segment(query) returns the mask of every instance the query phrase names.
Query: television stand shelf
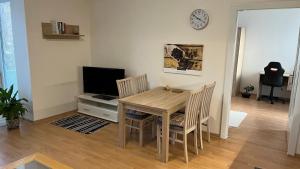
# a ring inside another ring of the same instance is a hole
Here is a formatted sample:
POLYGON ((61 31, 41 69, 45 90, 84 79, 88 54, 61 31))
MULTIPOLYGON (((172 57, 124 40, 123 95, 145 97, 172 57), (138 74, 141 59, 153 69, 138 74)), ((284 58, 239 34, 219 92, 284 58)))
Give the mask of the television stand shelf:
POLYGON ((115 122, 118 122, 118 113, 117 109, 118 105, 118 99, 116 98, 111 100, 107 100, 95 98, 96 95, 94 94, 84 94, 78 96, 78 112, 89 115, 101 118, 107 120, 115 122))

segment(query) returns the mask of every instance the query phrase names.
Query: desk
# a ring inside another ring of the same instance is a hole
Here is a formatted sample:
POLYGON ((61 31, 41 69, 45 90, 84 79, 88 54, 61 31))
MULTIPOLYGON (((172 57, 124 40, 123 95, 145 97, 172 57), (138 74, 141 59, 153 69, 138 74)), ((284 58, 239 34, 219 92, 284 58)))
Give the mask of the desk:
POLYGON ((139 111, 151 114, 153 115, 162 116, 162 149, 161 162, 168 162, 169 148, 169 123, 170 115, 185 107, 186 101, 189 95, 188 91, 177 92, 167 91, 162 87, 159 87, 136 95, 135 95, 120 99, 119 100, 118 108, 119 116, 119 142, 121 147, 125 148, 126 140, 126 132, 125 119, 126 113, 128 109, 133 110, 139 111))
MULTIPOLYGON (((281 87, 281 89, 276 87, 274 90, 274 97, 277 97, 285 99, 289 99, 291 94, 292 84, 293 79, 293 75, 291 75, 287 73, 286 72, 283 76, 283 87, 281 87)), ((266 88, 265 85, 262 84, 263 79, 265 75, 265 73, 264 72, 260 72, 259 75, 259 83, 257 93, 257 100, 261 99, 262 96, 269 96, 271 88, 269 87, 266 88)))

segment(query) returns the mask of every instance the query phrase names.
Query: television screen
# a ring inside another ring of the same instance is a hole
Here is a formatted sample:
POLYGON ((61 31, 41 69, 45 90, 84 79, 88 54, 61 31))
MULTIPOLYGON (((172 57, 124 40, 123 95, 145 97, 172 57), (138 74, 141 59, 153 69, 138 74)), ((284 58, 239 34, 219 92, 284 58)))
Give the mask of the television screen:
POLYGON ((104 68, 94 67, 90 67, 84 66, 83 69, 83 79, 84 93, 102 94, 105 95, 118 96, 118 91, 117 87, 116 80, 123 79, 125 76, 125 71, 124 69, 104 68))

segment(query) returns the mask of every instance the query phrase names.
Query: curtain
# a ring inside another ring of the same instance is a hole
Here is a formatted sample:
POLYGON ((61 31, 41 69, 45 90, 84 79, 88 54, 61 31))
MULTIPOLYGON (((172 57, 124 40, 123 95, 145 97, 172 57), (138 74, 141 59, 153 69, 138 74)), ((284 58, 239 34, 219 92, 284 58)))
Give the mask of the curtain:
POLYGON ((7 88, 11 86, 12 85, 14 85, 15 92, 18 88, 17 81, 16 68, 14 50, 13 38, 12 27, 11 15, 10 2, 1 2, 0 5, 0 39, 1 47, 0 45, 1 55, 1 64, 2 74, 1 72, 2 79, 2 83, 3 87, 7 88))
MULTIPOLYGON (((17 81, 16 68, 14 50, 13 37, 12 28, 11 13, 10 2, 6 0, 0 0, 0 87, 4 87, 7 88, 11 86, 12 85, 14 86, 14 90, 17 91, 18 89, 17 81)), ((4 119, 0 116, 0 126, 4 125, 6 124, 4 119)))

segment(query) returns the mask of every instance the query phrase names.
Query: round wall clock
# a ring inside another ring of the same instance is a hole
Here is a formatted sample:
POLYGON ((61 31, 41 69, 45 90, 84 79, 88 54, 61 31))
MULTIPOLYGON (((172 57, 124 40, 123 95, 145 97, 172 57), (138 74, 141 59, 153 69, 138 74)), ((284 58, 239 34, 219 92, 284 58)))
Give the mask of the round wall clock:
POLYGON ((201 9, 198 9, 194 10, 191 14, 190 19, 190 23, 193 28, 197 30, 201 30, 205 28, 208 25, 209 19, 208 13, 205 10, 201 9))

